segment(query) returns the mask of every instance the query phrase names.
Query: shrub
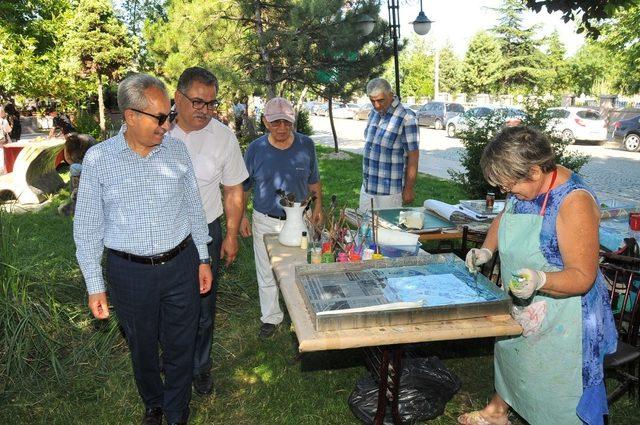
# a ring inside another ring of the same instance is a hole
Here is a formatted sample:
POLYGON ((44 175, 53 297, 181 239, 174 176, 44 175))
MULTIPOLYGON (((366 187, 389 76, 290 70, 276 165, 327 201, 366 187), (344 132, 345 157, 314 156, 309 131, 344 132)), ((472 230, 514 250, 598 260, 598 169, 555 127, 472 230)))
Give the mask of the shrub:
POLYGON ((311 125, 309 115, 309 111, 305 109, 301 109, 298 113, 296 122, 297 124, 297 132, 304 134, 309 136, 313 134, 313 129, 311 125))
MULTIPOLYGON (((75 124, 77 132, 92 135, 96 140, 101 141, 102 139, 102 133, 96 116, 91 114, 85 110, 80 109, 76 115, 75 120, 75 124)), ((107 126, 109 124, 107 121, 107 126)))
MULTIPOLYGON (((483 199, 488 191, 499 192, 485 181, 480 164, 480 160, 485 147, 489 142, 504 126, 505 118, 504 113, 496 112, 487 117, 470 120, 468 131, 460 132, 459 136, 465 149, 460 156, 461 163, 466 171, 458 172, 452 170, 448 171, 453 181, 462 185, 466 188, 469 196, 474 199, 483 199)), ((556 163, 564 166, 577 173, 589 160, 589 156, 567 150, 570 143, 552 134, 548 125, 551 118, 547 111, 550 102, 535 99, 528 101, 525 105, 526 116, 522 119, 522 124, 535 128, 547 135, 556 154, 556 163)))

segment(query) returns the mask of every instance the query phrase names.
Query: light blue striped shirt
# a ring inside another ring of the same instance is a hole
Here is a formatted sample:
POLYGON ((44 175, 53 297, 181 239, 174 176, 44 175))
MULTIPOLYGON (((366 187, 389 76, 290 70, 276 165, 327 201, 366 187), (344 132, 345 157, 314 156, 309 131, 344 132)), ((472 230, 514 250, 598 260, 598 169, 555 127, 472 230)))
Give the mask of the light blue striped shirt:
POLYGON ((190 234, 198 250, 200 258, 208 258, 207 243, 211 240, 201 203, 194 173, 187 149, 182 142, 165 135, 161 144, 154 148, 146 157, 142 157, 128 147, 123 132, 89 149, 84 159, 78 193, 74 225, 74 237, 77 249, 76 254, 89 294, 106 292, 102 274, 101 259, 105 247, 142 256, 151 256, 171 250, 190 234))

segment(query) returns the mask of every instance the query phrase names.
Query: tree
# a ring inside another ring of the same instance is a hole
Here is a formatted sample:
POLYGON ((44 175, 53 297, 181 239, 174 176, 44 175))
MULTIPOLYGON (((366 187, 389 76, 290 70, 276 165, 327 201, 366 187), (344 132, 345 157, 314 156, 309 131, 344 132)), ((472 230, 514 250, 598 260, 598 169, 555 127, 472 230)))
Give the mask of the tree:
MULTIPOLYGON (((282 93, 286 90, 301 89, 305 88, 328 100, 349 98, 355 90, 361 90, 368 79, 381 73, 385 62, 391 55, 390 39, 386 36, 386 25, 377 22, 372 33, 362 37, 358 32, 357 18, 361 15, 378 16, 379 4, 374 0, 360 0, 350 8, 345 8, 343 0, 307 0, 303 2, 280 0, 267 4, 257 0, 239 0, 244 36, 243 41, 249 50, 238 58, 240 67, 247 70, 253 82, 267 87, 267 98, 282 93)), ((329 113, 337 151, 337 138, 333 124, 331 107, 329 113)))
POLYGON ((596 42, 589 41, 581 47, 571 59, 569 63, 571 80, 570 89, 576 94, 594 94, 594 87, 600 82, 608 80, 609 70, 612 62, 612 58, 610 54, 603 46, 596 42))
POLYGON ((39 97, 56 96, 67 97, 76 91, 59 71, 60 53, 58 40, 63 22, 64 13, 70 8, 68 0, 34 0, 27 2, 0 2, 0 58, 0 97, 10 97, 16 95, 35 98, 39 97))
POLYGON ((135 51, 135 43, 128 34, 125 26, 116 16, 110 0, 79 0, 77 7, 68 21, 67 36, 65 47, 66 54, 69 59, 69 70, 74 71, 82 78, 92 82, 98 95, 99 120, 101 131, 106 131, 103 91, 103 84, 114 80, 125 72, 131 66, 135 51))
MULTIPOLYGON (((433 97, 434 93, 434 57, 433 50, 428 47, 424 38, 413 34, 409 41, 399 55, 400 79, 403 99, 407 97, 433 97)), ((394 74, 395 72, 392 60, 387 65, 384 76, 389 81, 394 81, 394 74)))
POLYGON ((496 93, 501 68, 503 63, 503 59, 498 40, 490 33, 482 31, 478 33, 472 38, 464 58, 462 66, 462 74, 461 83, 462 87, 468 94, 487 93, 496 93))
POLYGON ((540 43, 532 38, 539 26, 524 27, 522 15, 525 10, 524 0, 502 0, 502 4, 495 10, 500 14, 498 24, 491 29, 499 40, 503 57, 503 66, 501 74, 501 82, 508 91, 518 90, 516 91, 528 92, 540 83, 543 58, 538 48, 540 43))
POLYGON ((118 11, 121 20, 125 23, 129 31, 129 35, 135 39, 137 46, 135 60, 137 68, 145 70, 151 65, 148 61, 145 41, 142 30, 148 22, 160 22, 168 20, 165 5, 171 3, 166 0, 121 0, 118 11))
POLYGON ((237 90, 248 92, 252 91, 246 72, 237 65, 237 58, 246 47, 243 43, 238 42, 239 24, 237 20, 238 10, 234 3, 223 0, 175 0, 168 6, 166 20, 148 21, 144 29, 144 33, 150 67, 156 75, 163 77, 173 87, 184 69, 191 66, 201 66, 211 71, 219 78, 221 98, 233 97, 233 93, 237 90), (183 29, 189 26, 189 32, 183 29))
POLYGON ((638 41, 640 38, 640 28, 638 24, 640 21, 640 4, 637 3, 623 10, 618 10, 610 21, 606 22, 600 29, 602 34, 599 40, 610 54, 611 63, 615 63, 617 70, 615 77, 615 84, 618 89, 626 93, 631 94, 640 93, 640 44, 638 41))
POLYGON ((566 49, 560 38, 558 31, 554 30, 545 40, 544 47, 546 54, 545 66, 543 70, 544 74, 541 84, 544 91, 556 94, 560 94, 568 89, 570 85, 570 69, 569 64, 566 59, 566 49))
POLYGON ((453 49, 452 44, 448 42, 439 50, 439 92, 454 93, 461 91, 460 82, 462 75, 462 64, 453 49))
POLYGON ((581 26, 578 29, 578 33, 585 31, 590 35, 596 39, 599 33, 598 23, 614 15, 637 3, 637 0, 611 0, 607 1, 595 0, 526 0, 526 6, 536 12, 540 12, 544 6, 550 14, 555 11, 562 11, 564 23, 571 20, 577 21, 579 17, 581 26))

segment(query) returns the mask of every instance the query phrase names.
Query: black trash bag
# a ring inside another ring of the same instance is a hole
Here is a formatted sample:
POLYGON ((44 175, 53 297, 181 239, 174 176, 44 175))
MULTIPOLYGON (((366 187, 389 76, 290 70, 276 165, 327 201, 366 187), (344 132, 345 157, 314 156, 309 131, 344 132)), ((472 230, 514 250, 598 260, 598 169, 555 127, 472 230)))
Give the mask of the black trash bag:
MULTIPOLYGON (((436 357, 414 358, 404 359, 400 387, 398 394, 398 409, 402 422, 408 424, 433 419, 443 414, 446 404, 461 387, 461 380, 446 368, 442 362, 436 357)), ((365 424, 372 424, 376 413, 378 397, 378 384, 372 376, 368 375, 358 381, 348 400, 351 409, 355 416, 365 424)), ((390 406, 388 404, 384 421, 384 425, 393 425, 393 420, 390 406)))

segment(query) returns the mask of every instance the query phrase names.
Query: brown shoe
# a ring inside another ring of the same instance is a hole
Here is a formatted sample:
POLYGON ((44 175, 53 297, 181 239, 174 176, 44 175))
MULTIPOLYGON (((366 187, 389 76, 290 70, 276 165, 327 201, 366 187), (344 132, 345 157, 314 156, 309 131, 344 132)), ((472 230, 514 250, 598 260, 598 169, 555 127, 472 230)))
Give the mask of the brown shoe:
POLYGON ((163 412, 161 407, 155 407, 151 408, 146 408, 144 416, 142 420, 141 425, 162 425, 163 412))

